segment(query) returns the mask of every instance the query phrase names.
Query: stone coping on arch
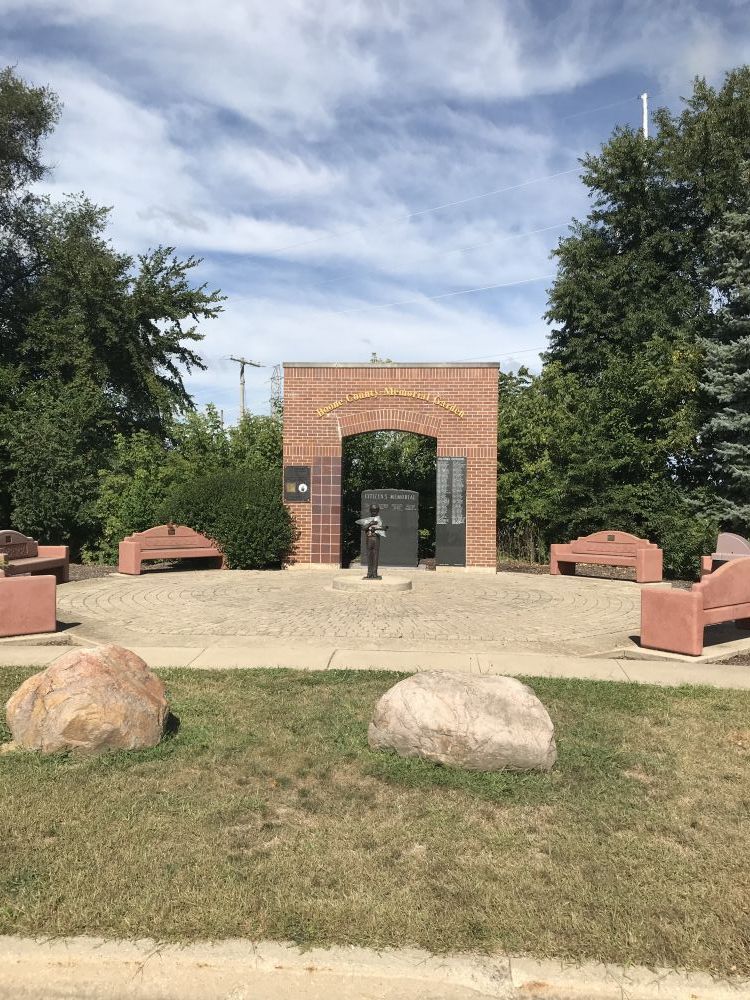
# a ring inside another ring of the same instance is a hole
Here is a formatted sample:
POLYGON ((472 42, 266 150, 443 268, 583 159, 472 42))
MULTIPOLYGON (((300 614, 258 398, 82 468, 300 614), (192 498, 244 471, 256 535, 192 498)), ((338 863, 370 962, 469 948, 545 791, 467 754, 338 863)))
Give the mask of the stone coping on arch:
POLYGON ((362 369, 366 370, 375 368, 390 369, 394 368, 413 369, 443 369, 466 368, 500 368, 500 362, 372 362, 283 362, 281 367, 290 368, 303 368, 362 369))

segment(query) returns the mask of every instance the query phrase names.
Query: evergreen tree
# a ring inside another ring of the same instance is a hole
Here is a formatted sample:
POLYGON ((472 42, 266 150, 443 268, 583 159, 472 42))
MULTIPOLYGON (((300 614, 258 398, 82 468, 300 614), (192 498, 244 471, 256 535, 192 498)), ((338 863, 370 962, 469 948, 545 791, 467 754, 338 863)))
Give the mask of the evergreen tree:
POLYGON ((713 335, 706 345, 706 372, 703 386, 711 414, 704 427, 704 437, 713 459, 713 470, 717 496, 715 509, 725 527, 747 534, 750 530, 750 201, 746 197, 743 209, 727 213, 721 226, 711 235, 710 247, 717 272, 715 283, 717 306, 713 335))

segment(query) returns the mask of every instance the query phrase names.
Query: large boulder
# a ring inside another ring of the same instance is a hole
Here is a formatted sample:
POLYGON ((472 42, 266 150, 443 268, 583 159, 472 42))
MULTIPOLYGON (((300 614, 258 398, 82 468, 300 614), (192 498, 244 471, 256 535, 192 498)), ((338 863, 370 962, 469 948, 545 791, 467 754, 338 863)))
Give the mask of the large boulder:
POLYGON ((16 747, 49 753, 72 750, 92 754, 112 750, 131 750, 152 747, 162 739, 169 710, 164 684, 135 653, 118 646, 111 645, 93 649, 74 650, 62 657, 45 670, 30 677, 13 693, 6 706, 8 724, 16 747))
POLYGON ((382 696, 376 706, 368 732, 370 748, 378 750, 390 749, 405 757, 420 757, 430 761, 478 771, 551 769, 556 759, 554 728, 547 711, 531 689, 514 678, 502 676, 481 676, 439 671, 419 672, 398 683, 382 696))

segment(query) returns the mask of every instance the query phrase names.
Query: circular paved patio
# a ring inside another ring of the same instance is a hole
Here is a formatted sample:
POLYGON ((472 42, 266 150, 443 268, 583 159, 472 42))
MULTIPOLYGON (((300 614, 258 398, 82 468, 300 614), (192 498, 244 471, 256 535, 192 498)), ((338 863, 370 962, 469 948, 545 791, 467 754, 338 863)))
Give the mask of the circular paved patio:
POLYGON ((315 571, 260 572, 207 570, 150 572, 138 577, 113 576, 68 584, 58 589, 58 618, 80 637, 126 644, 199 646, 224 642, 236 646, 288 639, 297 643, 351 645, 373 649, 426 648, 462 651, 467 647, 490 650, 511 649, 564 653, 603 653, 629 644, 629 637, 639 631, 640 587, 625 581, 501 573, 497 575, 413 572, 413 591, 393 593, 346 593, 331 589, 332 574, 315 571))

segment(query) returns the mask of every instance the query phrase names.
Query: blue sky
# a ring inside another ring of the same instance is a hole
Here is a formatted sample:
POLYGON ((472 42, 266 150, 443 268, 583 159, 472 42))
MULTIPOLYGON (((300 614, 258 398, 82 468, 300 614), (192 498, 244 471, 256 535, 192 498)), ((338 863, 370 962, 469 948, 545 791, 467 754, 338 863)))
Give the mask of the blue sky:
MULTIPOLYGON (((134 253, 163 242, 204 258, 199 277, 229 295, 222 318, 206 325, 200 350, 209 367, 186 380, 198 403, 214 401, 231 421, 237 413, 237 368, 226 356, 240 353, 269 365, 287 360, 368 361, 372 350, 399 361, 483 359, 536 366, 548 332, 542 317, 554 264, 548 256, 572 217, 586 214, 587 198, 576 169, 579 155, 599 147, 617 123, 641 124, 640 92, 650 92, 652 105, 678 106, 696 73, 718 83, 727 69, 746 61, 750 34, 749 0, 713 2, 505 2, 494 0, 201 0, 0 0, 0 64, 14 64, 25 79, 50 85, 64 101, 63 119, 46 149, 55 170, 45 187, 54 194, 84 190, 97 203, 114 206, 110 234, 119 248, 134 253)), ((267 413, 270 368, 247 372, 250 408, 267 413)))

